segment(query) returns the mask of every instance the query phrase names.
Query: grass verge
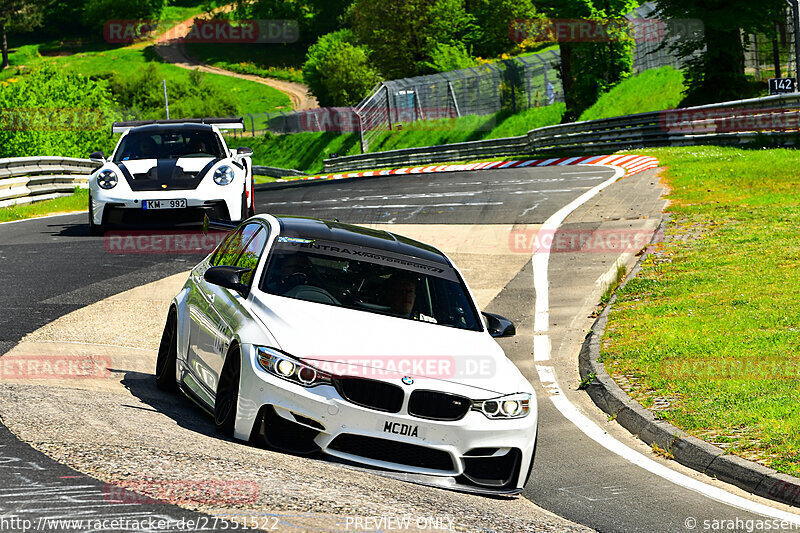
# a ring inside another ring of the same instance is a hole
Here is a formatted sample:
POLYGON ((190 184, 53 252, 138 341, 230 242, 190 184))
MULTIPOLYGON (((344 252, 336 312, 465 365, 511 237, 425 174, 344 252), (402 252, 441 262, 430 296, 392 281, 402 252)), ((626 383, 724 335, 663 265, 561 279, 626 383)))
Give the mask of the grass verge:
POLYGON ((685 89, 683 76, 682 72, 670 66, 666 66, 658 69, 648 70, 636 76, 626 79, 601 96, 591 107, 582 113, 579 120, 591 120, 615 117, 630 114, 664 110, 677 107, 683 98, 683 93, 685 89))
POLYGON ((662 175, 670 189, 672 221, 667 229, 665 242, 644 262, 640 274, 619 291, 603 341, 602 357, 611 376, 626 378, 633 386, 632 395, 647 408, 658 402, 657 416, 734 454, 757 461, 785 474, 800 475, 800 307, 796 302, 800 282, 800 242, 796 239, 800 220, 800 177, 795 170, 800 164, 800 152, 792 150, 746 150, 718 147, 653 149, 643 152, 657 157, 666 168, 662 175))
POLYGON ((82 211, 87 209, 88 201, 88 189, 84 189, 76 188, 72 195, 54 199, 28 204, 0 208, 0 222, 6 222, 65 212, 82 211))

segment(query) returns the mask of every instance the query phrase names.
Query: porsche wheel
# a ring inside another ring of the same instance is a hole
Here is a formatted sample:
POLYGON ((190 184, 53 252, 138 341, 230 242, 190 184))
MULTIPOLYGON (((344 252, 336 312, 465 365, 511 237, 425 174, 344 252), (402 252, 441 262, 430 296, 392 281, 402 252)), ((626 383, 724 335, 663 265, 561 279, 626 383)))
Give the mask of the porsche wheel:
POLYGON ((176 378, 177 344, 177 313, 175 308, 171 308, 169 312, 159 347, 156 365, 156 383, 158 388, 164 391, 171 392, 177 389, 176 378))
POLYGON ((214 407, 214 413, 215 425, 217 432, 224 436, 230 437, 233 435, 238 401, 240 374, 240 350, 238 346, 234 346, 228 354, 219 379, 214 407))

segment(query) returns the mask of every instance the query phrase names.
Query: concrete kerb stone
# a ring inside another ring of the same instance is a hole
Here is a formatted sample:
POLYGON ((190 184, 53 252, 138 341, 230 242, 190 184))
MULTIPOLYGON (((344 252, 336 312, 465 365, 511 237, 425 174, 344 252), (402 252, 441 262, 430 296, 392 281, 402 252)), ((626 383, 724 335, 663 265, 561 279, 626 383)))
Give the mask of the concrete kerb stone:
POLYGON ((774 499, 800 507, 800 485, 797 484, 797 478, 785 474, 775 473, 770 473, 765 476, 755 492, 756 494, 770 499, 774 499))
POLYGON ((757 463, 742 458, 734 455, 725 454, 716 456, 704 473, 708 475, 737 486, 751 492, 756 491, 766 475, 775 474, 775 471, 757 463))
MULTIPOLYGON (((611 377, 607 372, 601 357, 601 340, 608 321, 608 313, 617 300, 613 294, 605 308, 595 321, 585 339, 579 355, 579 370, 582 381, 587 382, 584 389, 597 406, 648 445, 656 445, 681 464, 708 475, 732 484, 757 495, 793 506, 800 506, 800 479, 777 472, 760 464, 732 455, 726 454, 724 450, 702 440, 687 434, 682 430, 662 420, 658 420, 653 413, 628 396, 611 377)), ((644 253, 621 286, 637 275, 647 254, 644 253)), ((664 216, 655 235, 663 234, 669 216, 664 216)))

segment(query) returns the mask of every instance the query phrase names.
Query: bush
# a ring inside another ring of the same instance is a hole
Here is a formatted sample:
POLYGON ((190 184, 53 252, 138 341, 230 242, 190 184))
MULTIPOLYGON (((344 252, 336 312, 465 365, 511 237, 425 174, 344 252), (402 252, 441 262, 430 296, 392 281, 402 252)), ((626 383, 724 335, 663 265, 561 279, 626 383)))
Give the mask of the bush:
MULTIPOLYGON (((174 77, 167 81, 167 88, 171 117, 180 118, 215 116, 230 116, 237 113, 237 104, 231 95, 218 88, 205 83, 205 76, 196 69, 190 72, 188 81, 174 77)), ((165 118, 164 97, 162 81, 163 77, 156 64, 150 63, 135 73, 114 73, 110 78, 110 87, 117 101, 122 107, 130 109, 133 114, 143 119, 154 119, 165 118)))
POLYGON ((369 52, 367 47, 356 44, 355 35, 349 30, 341 30, 322 36, 318 42, 310 47, 303 68, 303 79, 317 99, 321 106, 341 106, 354 104, 367 95, 374 84, 381 80, 379 74, 369 63, 369 52))
POLYGON ((431 61, 426 63, 428 67, 437 72, 445 72, 473 67, 477 65, 476 61, 470 54, 462 43, 457 43, 453 45, 443 43, 439 43, 434 49, 431 54, 431 61))
POLYGON ((108 151, 114 146, 109 125, 111 121, 121 119, 114 112, 115 103, 106 82, 90 79, 69 71, 46 67, 13 81, 13 78, 0 83, 0 106, 2 121, 0 128, 0 157, 12 157, 49 155, 85 157, 92 151, 100 149, 108 151))

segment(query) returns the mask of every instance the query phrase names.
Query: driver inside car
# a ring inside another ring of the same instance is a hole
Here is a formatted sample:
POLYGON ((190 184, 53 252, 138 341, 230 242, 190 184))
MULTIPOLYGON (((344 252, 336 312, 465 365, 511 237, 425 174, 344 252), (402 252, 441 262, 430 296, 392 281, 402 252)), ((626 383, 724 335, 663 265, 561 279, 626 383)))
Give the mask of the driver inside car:
POLYGON ((390 276, 386 283, 386 305, 391 309, 392 313, 405 317, 411 318, 414 310, 414 306, 416 299, 416 280, 412 276, 402 273, 398 273, 390 276))
POLYGON ((138 145, 138 149, 139 153, 138 157, 144 159, 156 158, 158 149, 155 141, 150 137, 144 137, 139 141, 138 145))
POLYGON ((275 273, 278 274, 277 279, 273 279, 275 287, 275 292, 279 294, 284 294, 298 285, 312 284, 316 277, 310 261, 305 254, 292 253, 282 255, 278 269, 275 273))

